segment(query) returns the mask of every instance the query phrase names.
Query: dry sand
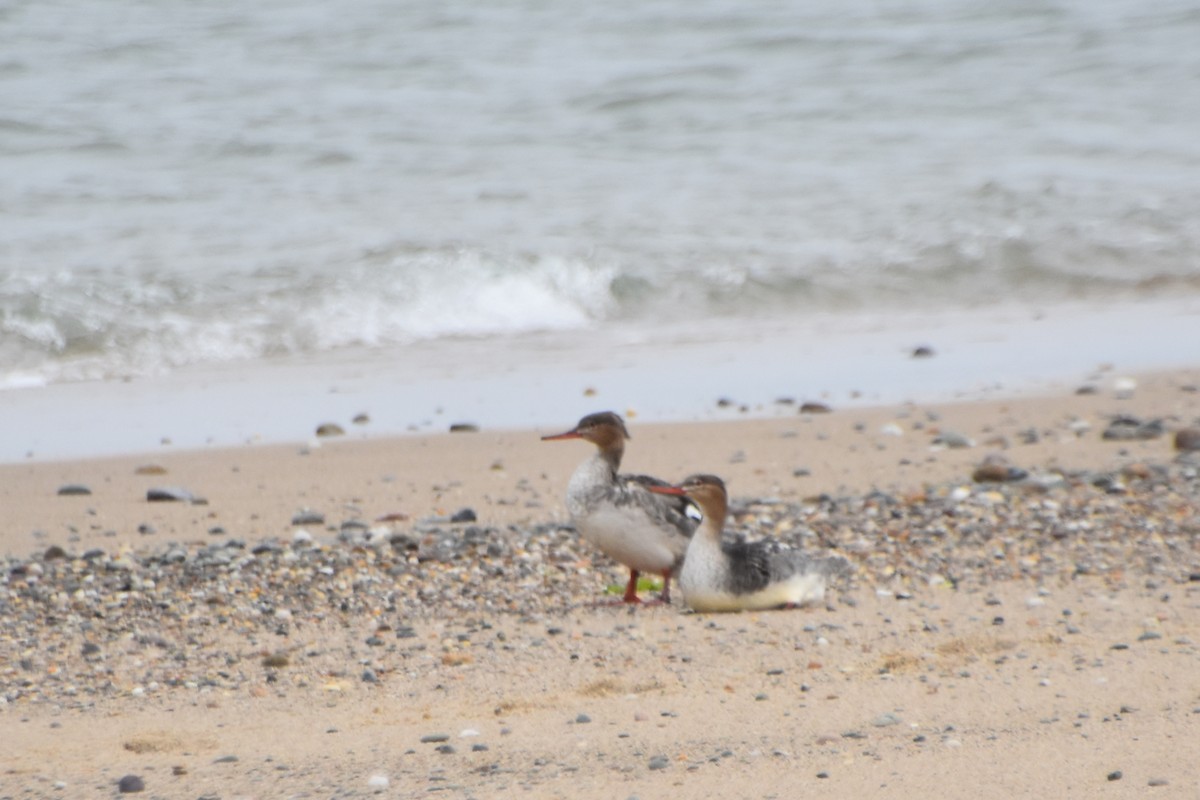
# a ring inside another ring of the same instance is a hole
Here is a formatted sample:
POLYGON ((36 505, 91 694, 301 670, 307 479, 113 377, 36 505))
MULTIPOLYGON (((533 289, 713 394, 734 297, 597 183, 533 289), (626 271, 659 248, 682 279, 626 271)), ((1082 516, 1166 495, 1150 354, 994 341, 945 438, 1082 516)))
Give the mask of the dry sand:
MULTIPOLYGON (((733 496, 796 503, 822 495, 861 497, 874 490, 915 498, 971 485, 971 471, 991 451, 1040 476, 1058 470, 1125 474, 1152 522, 1171 532, 1168 563, 1129 563, 1086 574, 944 582, 911 572, 890 574, 859 552, 859 578, 831 593, 830 607, 743 615, 696 615, 680 607, 593 607, 606 585, 622 582, 622 570, 585 548, 547 591, 564 601, 462 609, 432 605, 407 619, 383 609, 291 619, 285 634, 218 624, 197 628, 195 647, 226 662, 209 683, 164 681, 168 650, 188 653, 187 630, 143 620, 115 631, 124 596, 85 621, 66 614, 42 634, 13 633, 20 618, 40 619, 24 568, 54 544, 76 557, 93 548, 114 556, 226 541, 292 540, 294 513, 319 510, 333 526, 351 517, 402 528, 471 508, 483 527, 523 529, 566 522, 561 497, 571 469, 588 453, 583 443, 542 443, 537 436, 567 429, 575 419, 547 420, 543 430, 464 433, 153 454, 96 460, 0 465, 0 554, 8 558, 0 602, 9 632, 0 636, 0 797, 113 797, 121 776, 138 775, 152 797, 596 797, 977 796, 1200 797, 1200 573, 1200 526, 1194 489, 1164 478, 1143 490, 1131 484, 1174 458, 1169 431, 1200 419, 1199 371, 1142 376, 1129 398, 1104 385, 1096 394, 843 411, 769 419, 644 426, 633 419, 625 469, 672 478, 703 470, 725 476, 733 496), (1116 413, 1164 419, 1168 434, 1146 441, 1105 442, 1100 434, 1116 413), (207 503, 146 503, 153 486, 183 486, 207 503), (950 450, 930 446, 947 431, 971 438, 975 446, 950 450), (57 496, 64 484, 86 484, 90 496, 57 496), (79 643, 96 640, 100 653, 84 659, 79 643), (263 666, 269 654, 287 655, 279 668, 263 666), (150 464, 166 474, 136 474, 150 464)), ((1106 493, 1085 484, 1074 489, 1050 488, 1044 496, 1067 506, 1082 493, 1102 512, 1106 493)), ((336 531, 308 526, 320 542, 337 549, 336 531)), ((454 580, 504 580, 465 569, 454 580)))

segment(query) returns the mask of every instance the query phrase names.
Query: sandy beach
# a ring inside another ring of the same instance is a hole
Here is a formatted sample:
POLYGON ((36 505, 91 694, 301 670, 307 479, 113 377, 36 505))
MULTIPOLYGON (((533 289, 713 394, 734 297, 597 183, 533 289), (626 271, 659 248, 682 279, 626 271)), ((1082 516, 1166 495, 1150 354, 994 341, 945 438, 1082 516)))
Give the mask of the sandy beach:
POLYGON ((736 615, 695 615, 682 606, 599 606, 625 572, 574 537, 561 502, 566 481, 589 445, 538 440, 574 425, 575 418, 548 419, 538 429, 323 439, 306 442, 0 465, 3 630, 0 634, 0 798, 109 797, 141 785, 151 797, 699 797, 1028 796, 1195 797, 1200 784, 1200 459, 1174 448, 1175 432, 1200 423, 1200 370, 1175 370, 1120 381, 1105 374, 1085 393, 801 413, 797 406, 768 418, 651 425, 632 419, 625 469, 677 480, 695 470, 721 474, 731 490, 736 531, 837 551, 851 560, 856 574, 832 589, 826 607, 736 615), (1013 480, 977 480, 976 470, 991 454, 1013 480), (155 489, 181 490, 179 502, 147 502, 155 489))

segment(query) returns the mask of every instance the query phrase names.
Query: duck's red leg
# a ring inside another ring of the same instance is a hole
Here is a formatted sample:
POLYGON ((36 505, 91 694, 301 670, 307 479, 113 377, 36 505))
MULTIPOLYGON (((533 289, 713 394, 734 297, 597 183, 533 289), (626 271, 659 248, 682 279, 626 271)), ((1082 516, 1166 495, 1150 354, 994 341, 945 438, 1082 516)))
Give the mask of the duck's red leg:
POLYGON ((629 581, 623 599, 624 602, 634 604, 641 602, 637 594, 637 585, 639 577, 639 571, 631 569, 629 581))
POLYGON ((670 603, 670 582, 672 573, 670 569, 662 571, 663 585, 660 597, 662 602, 668 606, 670 603))

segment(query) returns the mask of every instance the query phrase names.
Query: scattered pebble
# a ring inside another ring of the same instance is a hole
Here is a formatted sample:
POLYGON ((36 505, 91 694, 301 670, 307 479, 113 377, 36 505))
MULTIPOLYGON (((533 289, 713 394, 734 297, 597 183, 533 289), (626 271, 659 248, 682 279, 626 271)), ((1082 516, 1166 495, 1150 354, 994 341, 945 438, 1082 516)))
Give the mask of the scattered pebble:
POLYGON ((1120 415, 1112 419, 1102 434, 1102 439, 1110 441, 1128 441, 1149 440, 1161 437, 1165 432, 1163 420, 1159 419, 1144 421, 1136 417, 1125 415, 1120 415))
POLYGON ((155 487, 148 490, 146 496, 147 502, 182 502, 189 503, 195 500, 193 493, 186 489, 181 487, 155 487))
POLYGON ((1173 444, 1175 449, 1181 452, 1195 452, 1200 451, 1200 428, 1194 427, 1190 427, 1179 430, 1175 433, 1173 444))
POLYGON ((449 426, 449 433, 472 433, 479 432, 480 428, 476 423, 463 422, 454 423, 449 426))
POLYGON ((88 486, 80 484, 68 484, 60 487, 56 493, 60 496, 90 496, 92 493, 88 486))
POLYGON ((670 760, 665 756, 659 755, 651 758, 648 765, 650 770, 661 770, 666 769, 670 764, 670 760))
POLYGON ((308 509, 302 509, 293 515, 291 522, 292 526, 313 525, 324 525, 326 519, 324 514, 320 512, 308 509))
POLYGON ((335 423, 325 423, 318 425, 314 434, 319 437, 331 437, 344 435, 345 431, 341 426, 335 423))
POLYGON ((140 776, 129 774, 122 777, 118 782, 118 791, 121 793, 139 793, 145 790, 145 782, 140 776))

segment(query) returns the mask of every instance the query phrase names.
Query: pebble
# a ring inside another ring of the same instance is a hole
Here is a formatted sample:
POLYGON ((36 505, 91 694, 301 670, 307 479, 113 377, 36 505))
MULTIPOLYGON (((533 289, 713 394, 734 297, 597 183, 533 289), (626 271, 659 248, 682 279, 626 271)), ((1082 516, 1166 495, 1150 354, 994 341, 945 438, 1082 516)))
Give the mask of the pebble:
POLYGON ((324 525, 326 517, 323 513, 308 509, 302 509, 294 514, 291 520, 292 526, 313 525, 324 525))
POLYGON ((319 437, 327 437, 340 436, 345 434, 345 430, 339 425, 335 423, 324 423, 317 426, 314 434, 319 437))
POLYGON ((461 422, 457 423, 454 423, 449 426, 449 433, 472 433, 479 432, 480 428, 477 424, 468 422, 461 422))
POLYGON ((193 493, 186 489, 181 487, 156 487, 148 489, 146 497, 148 502, 194 502, 196 498, 193 493))
POLYGON ((933 444, 943 446, 952 449, 964 449, 974 447, 975 443, 972 439, 960 433, 952 431, 943 431, 934 438, 933 444))
POLYGON ((1102 433, 1102 439, 1112 441, 1126 441, 1149 440, 1162 436, 1165 432, 1164 424, 1162 420, 1143 421, 1139 418, 1126 415, 1119 415, 1113 419, 1102 433))
POLYGON ((88 486, 80 484, 68 484, 60 487, 56 493, 60 496, 90 496, 92 493, 88 486))
POLYGON ((972 475, 974 481, 980 483, 998 483, 1024 480, 1028 475, 1027 471, 1011 465, 1007 458, 999 454, 989 454, 975 469, 972 475))
POLYGON ((831 413, 832 408, 825 403, 817 402, 805 402, 800 406, 799 413, 806 414, 824 414, 831 413))
POLYGON ((659 755, 651 758, 648 765, 650 770, 661 770, 666 769, 670 764, 670 760, 665 756, 659 755))
POLYGON ((1195 452, 1200 451, 1200 428, 1194 427, 1189 427, 1177 431, 1174 436, 1173 443, 1174 448, 1181 452, 1195 452))
POLYGON ((592 721, 590 717, 586 714, 581 713, 576 716, 574 721, 578 724, 586 724, 592 721))
POLYGON ((140 776, 129 774, 122 777, 118 782, 118 791, 121 793, 139 793, 145 790, 145 782, 140 776))
POLYGON ((1111 772, 1106 776, 1108 781, 1112 782, 1120 780, 1124 776, 1121 770, 1116 770, 1111 772))
POLYGON ((389 778, 385 775, 379 774, 375 774, 368 779, 367 784, 369 788, 379 790, 386 789, 389 785, 389 778))
POLYGON ((420 742, 423 743, 440 743, 449 741, 451 735, 444 733, 435 733, 433 734, 427 734, 421 737, 420 742))

